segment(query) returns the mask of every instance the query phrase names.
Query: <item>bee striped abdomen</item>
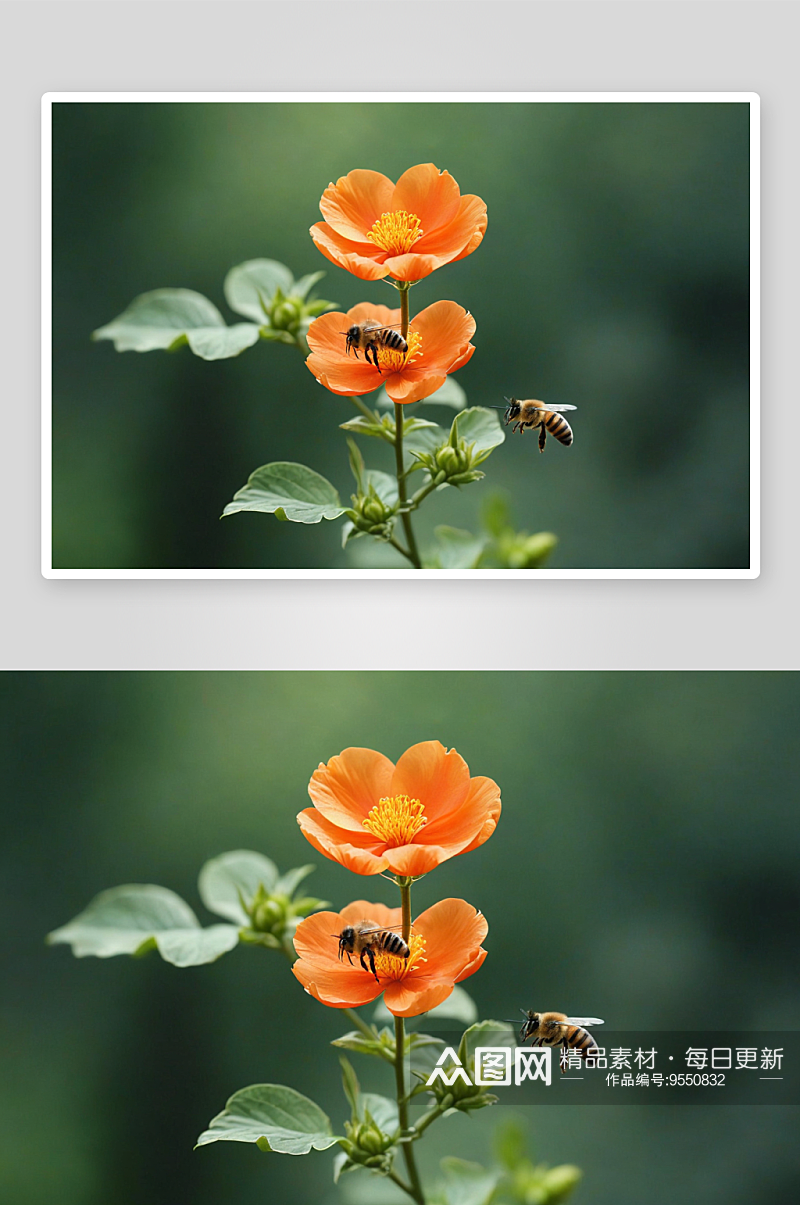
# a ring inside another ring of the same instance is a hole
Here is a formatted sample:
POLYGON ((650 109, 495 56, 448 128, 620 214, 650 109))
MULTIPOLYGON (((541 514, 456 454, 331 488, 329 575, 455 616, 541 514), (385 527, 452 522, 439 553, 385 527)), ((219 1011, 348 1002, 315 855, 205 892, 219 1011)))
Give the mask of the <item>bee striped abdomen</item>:
POLYGON ((549 433, 567 447, 573 443, 573 432, 571 427, 561 415, 553 412, 548 412, 544 418, 544 423, 549 433))
POLYGON ((406 959, 409 957, 409 947, 398 934, 391 932, 386 932, 380 935, 378 943, 379 947, 385 952, 406 959))
POLYGON ((586 1030, 578 1026, 569 1026, 566 1030, 563 1040, 564 1045, 579 1051, 584 1057, 588 1054, 593 1053, 598 1049, 597 1044, 591 1034, 586 1030))
POLYGON ((408 351, 408 345, 405 339, 397 331, 387 330, 383 332, 381 341, 384 347, 404 353, 408 351))

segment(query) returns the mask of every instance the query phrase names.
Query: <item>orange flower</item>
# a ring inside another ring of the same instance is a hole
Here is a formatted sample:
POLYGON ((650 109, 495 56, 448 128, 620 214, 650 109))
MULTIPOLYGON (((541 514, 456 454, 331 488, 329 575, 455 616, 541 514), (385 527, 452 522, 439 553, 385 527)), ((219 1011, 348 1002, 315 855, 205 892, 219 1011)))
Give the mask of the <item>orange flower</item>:
POLYGON ((400 311, 369 303, 360 303, 345 313, 329 312, 316 319, 309 329, 307 338, 312 353, 305 362, 317 380, 332 392, 343 396, 360 395, 376 390, 383 384, 394 402, 409 403, 428 397, 443 385, 448 375, 464 365, 476 350, 469 341, 476 328, 473 317, 455 302, 437 301, 415 316, 409 323, 407 354, 383 347, 377 350, 379 367, 348 354, 345 333, 351 325, 368 319, 399 329, 400 311))
POLYGON ((300 812, 297 818, 303 834, 317 850, 356 873, 368 875, 389 870, 401 876, 420 876, 456 854, 468 852, 485 842, 494 831, 501 808, 499 786, 487 777, 470 777, 468 765, 455 750, 446 750, 437 740, 414 745, 403 754, 396 766, 379 752, 363 748, 348 748, 315 771, 309 783, 309 793, 315 806, 300 812))
POLYGON ((325 220, 309 228, 316 246, 328 259, 362 279, 373 280, 388 276, 401 281, 417 281, 444 265, 467 256, 479 246, 487 226, 486 203, 478 196, 460 194, 459 186, 448 172, 441 172, 432 164, 421 164, 407 170, 396 184, 379 172, 358 169, 330 184, 321 197, 320 210, 325 220))
POLYGON ((402 909, 364 901, 352 902, 339 913, 319 912, 301 922, 295 933, 294 942, 299 958, 291 970, 311 995, 326 1005, 339 1008, 363 1006, 382 993, 387 1007, 395 1016, 412 1017, 428 1011, 444 1001, 452 992, 454 985, 478 970, 487 955, 481 944, 489 929, 485 918, 464 900, 451 898, 437 903, 420 915, 412 925, 408 960, 374 949, 375 968, 378 980, 360 965, 358 955, 352 955, 352 965, 346 954, 340 961, 337 936, 346 926, 367 920, 400 934, 402 925, 402 909))

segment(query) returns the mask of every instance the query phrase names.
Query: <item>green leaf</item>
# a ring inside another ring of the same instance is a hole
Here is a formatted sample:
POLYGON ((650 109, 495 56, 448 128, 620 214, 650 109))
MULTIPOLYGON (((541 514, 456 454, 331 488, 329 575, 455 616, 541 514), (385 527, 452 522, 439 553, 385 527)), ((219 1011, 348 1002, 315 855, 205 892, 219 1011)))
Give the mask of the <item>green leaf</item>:
POLYGON ((431 452, 437 449, 447 442, 448 432, 436 423, 412 430, 404 439, 404 449, 409 452, 431 452))
POLYGON ((200 872, 198 883, 199 894, 205 906, 211 911, 239 925, 249 926, 251 922, 242 905, 242 899, 249 904, 255 896, 261 883, 269 894, 274 890, 278 879, 278 869, 272 861, 259 853, 247 850, 228 851, 205 863, 200 872))
POLYGON ((398 500, 398 486, 396 477, 378 470, 369 469, 365 471, 364 478, 365 488, 373 487, 380 500, 388 507, 396 507, 398 500))
POLYGON ((457 415, 458 433, 459 437, 464 439, 467 445, 474 444, 473 455, 473 465, 477 465, 487 458, 493 449, 505 441, 506 435, 501 425, 496 411, 480 407, 472 407, 457 415))
POLYGON ((477 1008, 473 1000, 462 987, 456 985, 448 998, 426 1014, 426 1019, 454 1020, 468 1027, 476 1022, 478 1017, 477 1008))
POLYGON ((94 898, 83 912, 66 925, 48 935, 49 944, 70 944, 76 957, 93 956, 100 957, 142 953, 156 947, 164 960, 181 967, 204 964, 213 961, 239 943, 238 927, 217 924, 203 930, 191 908, 175 893, 157 885, 125 885, 102 892, 94 898))
POLYGON ((143 294, 136 298, 122 314, 110 323, 93 332, 92 338, 96 340, 112 340, 117 351, 144 351, 173 349, 187 342, 194 353, 203 359, 214 360, 232 357, 256 343, 260 336, 260 324, 242 323, 229 327, 213 303, 199 293, 185 289, 160 289, 143 294))
POLYGON ((365 469, 365 464, 363 456, 358 446, 348 435, 347 440, 350 468, 356 483, 356 489, 359 494, 363 493, 363 477, 365 469))
POLYGON ((307 296, 313 286, 326 275, 325 271, 318 271, 314 273, 306 275, 293 282, 289 291, 289 295, 304 300, 307 296))
POLYGON ((289 462, 276 462, 259 467, 250 477, 247 484, 234 495, 234 499, 224 508, 223 517, 243 510, 278 514, 282 518, 295 522, 314 524, 324 519, 336 519, 344 513, 337 491, 329 481, 305 465, 289 462))
POLYGON ((224 1110, 212 1119, 208 1128, 197 1139, 197 1147, 220 1141, 256 1142, 260 1149, 296 1155, 309 1153, 312 1149, 324 1150, 334 1145, 341 1136, 333 1136, 329 1118, 315 1103, 291 1088, 280 1085, 260 1084, 245 1088, 235 1093, 228 1101, 224 1110))
POLYGON ((515 1049, 517 1044, 515 1028, 509 1023, 490 1020, 485 1020, 472 1025, 463 1034, 457 1053, 463 1065, 471 1072, 474 1067, 474 1052, 477 1047, 494 1046, 501 1046, 515 1049))
POLYGON ((353 1030, 332 1041, 331 1044, 339 1048, 346 1049, 361 1053, 377 1055, 383 1055, 377 1035, 374 1041, 368 1039, 358 1030, 353 1030))
POLYGON ((287 872, 279 878, 272 891, 274 895, 283 895, 291 897, 301 882, 313 872, 315 868, 315 864, 308 864, 295 868, 287 872))
POLYGON ((437 542, 433 550, 432 566, 444 569, 475 568, 487 542, 486 537, 481 535, 476 536, 469 532, 442 525, 433 529, 437 542))
POLYGON ((378 1127, 385 1133, 392 1135, 399 1127, 398 1105, 396 1101, 381 1095, 372 1093, 362 1093, 359 1100, 361 1117, 367 1112, 378 1127))
POLYGON ((267 315, 264 307, 271 304, 278 289, 285 295, 289 295, 293 282, 291 270, 280 262, 267 259, 255 259, 236 266, 229 271, 224 281, 223 290, 227 303, 233 311, 263 325, 267 315))
POLYGON ((359 1115, 358 1103, 360 1094, 360 1087, 356 1073, 351 1063, 344 1055, 340 1055, 339 1059, 342 1070, 342 1078, 344 1093, 351 1107, 351 1120, 355 1121, 359 1115))
POLYGON ((387 438, 388 434, 387 430, 379 422, 370 422, 365 415, 358 415, 339 425, 340 429, 353 432, 367 436, 383 438, 387 438))
POLYGON ((497 1170, 487 1170, 479 1164, 470 1162, 454 1157, 443 1158, 440 1165, 445 1175, 445 1199, 448 1205, 488 1205, 500 1178, 501 1173, 497 1170))
POLYGON ((438 391, 423 400, 423 404, 433 404, 444 405, 460 411, 465 407, 467 399, 465 392, 453 377, 448 376, 445 382, 438 391))
POLYGON ((342 527, 342 548, 346 548, 348 542, 352 539, 358 538, 366 534, 356 529, 352 521, 347 519, 342 527))

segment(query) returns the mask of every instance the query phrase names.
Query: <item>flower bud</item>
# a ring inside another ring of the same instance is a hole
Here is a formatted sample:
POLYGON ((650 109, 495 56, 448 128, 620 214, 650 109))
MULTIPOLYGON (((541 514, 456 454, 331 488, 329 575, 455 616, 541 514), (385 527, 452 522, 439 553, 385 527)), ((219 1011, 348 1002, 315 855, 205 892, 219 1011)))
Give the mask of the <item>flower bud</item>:
POLYGON ((439 449, 436 455, 436 463, 439 469, 444 470, 448 477, 463 470, 465 464, 462 456, 459 451, 453 448, 448 444, 439 449))
POLYGON ((295 299, 290 298, 281 300, 274 304, 270 312, 270 319, 272 327, 279 330, 297 327, 302 311, 302 303, 295 299))
POLYGON ((345 1127, 348 1141, 347 1150, 348 1156, 353 1162, 373 1166, 380 1166, 383 1161, 382 1157, 393 1144, 393 1139, 388 1135, 384 1134, 374 1121, 364 1121, 360 1122, 346 1122, 345 1127))
POLYGON ((276 924, 282 923, 285 919, 285 909, 277 900, 270 898, 256 906, 253 916, 253 925, 255 929, 263 931, 271 931, 276 924))

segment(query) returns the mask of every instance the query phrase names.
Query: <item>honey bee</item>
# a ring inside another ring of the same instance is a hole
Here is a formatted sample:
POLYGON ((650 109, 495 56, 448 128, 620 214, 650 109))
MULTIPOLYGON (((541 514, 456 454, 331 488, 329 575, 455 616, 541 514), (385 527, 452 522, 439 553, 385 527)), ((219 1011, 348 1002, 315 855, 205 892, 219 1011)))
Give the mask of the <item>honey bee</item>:
POLYGON ((373 320, 367 320, 360 323, 353 323, 344 334, 346 335, 346 349, 348 356, 352 348, 357 359, 359 349, 363 350, 366 362, 373 363, 380 373, 377 353, 379 348, 383 347, 405 354, 408 350, 407 342, 398 331, 389 326, 382 326, 373 320), (373 354, 370 362, 370 350, 373 354))
POLYGON ((590 1025, 594 1026, 605 1024, 601 1019, 568 1017, 560 1012, 548 1012, 540 1013, 527 1010, 521 1010, 526 1018, 521 1029, 519 1040, 523 1043, 533 1038, 533 1045, 554 1047, 560 1045, 577 1050, 585 1058, 587 1054, 592 1055, 599 1049, 591 1034, 584 1027, 590 1025))
POLYGON ((367 919, 345 927, 340 933, 335 935, 338 939, 340 961, 346 955, 352 966, 352 954, 358 955, 360 963, 364 970, 369 970, 379 982, 375 967, 375 952, 386 952, 407 960, 410 953, 408 946, 399 934, 390 929, 377 926, 374 921, 367 919), (369 967, 365 962, 366 957, 369 967))
POLYGON ((514 398, 505 398, 507 405, 505 412, 505 425, 514 422, 513 430, 522 433, 526 428, 539 429, 539 450, 543 453, 548 432, 566 446, 570 446, 573 441, 573 431, 569 424, 561 415, 561 411, 577 409, 571 405, 560 405, 546 406, 543 402, 532 399, 520 401, 514 398))

